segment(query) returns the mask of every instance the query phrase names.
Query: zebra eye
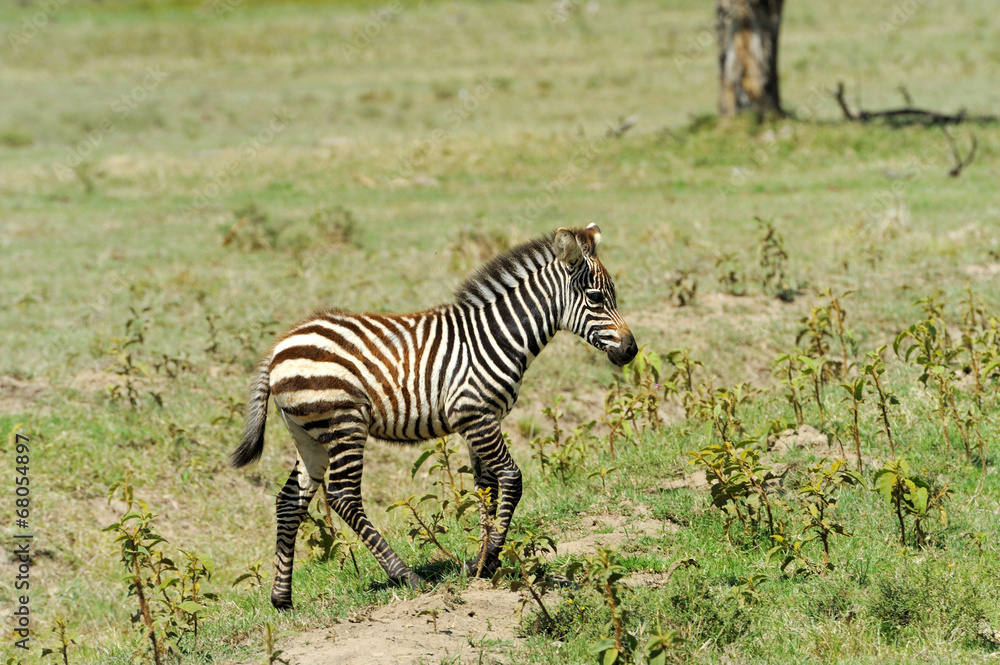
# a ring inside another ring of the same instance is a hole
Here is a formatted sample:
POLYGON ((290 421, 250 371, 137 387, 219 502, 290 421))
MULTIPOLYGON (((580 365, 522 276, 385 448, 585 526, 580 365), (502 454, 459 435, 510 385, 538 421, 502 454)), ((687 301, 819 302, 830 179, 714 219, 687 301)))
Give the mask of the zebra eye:
POLYGON ((603 292, 599 290, 595 289, 590 289, 586 291, 586 296, 589 302, 593 304, 603 304, 605 300, 603 292))

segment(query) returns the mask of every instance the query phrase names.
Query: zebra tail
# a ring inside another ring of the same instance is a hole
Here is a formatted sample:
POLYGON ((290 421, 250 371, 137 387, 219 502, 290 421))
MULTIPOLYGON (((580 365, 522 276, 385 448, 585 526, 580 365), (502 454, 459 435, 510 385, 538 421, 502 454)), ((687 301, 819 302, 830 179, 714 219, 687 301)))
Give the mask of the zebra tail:
POLYGON ((259 368, 248 398, 245 417, 245 426, 242 439, 238 447, 229 457, 229 464, 235 468, 240 468, 257 461, 261 456, 263 450, 268 401, 270 392, 269 379, 269 362, 265 359, 259 368))

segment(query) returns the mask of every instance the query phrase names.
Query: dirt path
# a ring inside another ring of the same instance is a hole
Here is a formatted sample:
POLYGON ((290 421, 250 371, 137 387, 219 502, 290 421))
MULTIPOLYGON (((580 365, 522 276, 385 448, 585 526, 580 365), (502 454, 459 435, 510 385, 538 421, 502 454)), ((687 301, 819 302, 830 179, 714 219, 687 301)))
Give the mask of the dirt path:
MULTIPOLYGON (((524 638, 519 636, 521 598, 519 594, 492 587, 488 581, 473 579, 463 591, 444 585, 413 599, 399 601, 362 612, 338 624, 305 632, 282 641, 279 645, 291 665, 352 665, 429 663, 507 663, 520 648, 524 638), (436 624, 428 611, 437 611, 436 624)), ((599 547, 615 547, 644 535, 658 536, 678 529, 677 524, 653 518, 645 504, 630 505, 631 516, 613 515, 583 515, 580 527, 569 539, 558 541, 559 554, 589 555, 599 547)), ((654 575, 633 581, 638 585, 655 584, 659 577, 654 575)))
POLYGON ((445 585, 419 597, 376 608, 369 613, 330 627, 306 632, 281 645, 284 655, 292 665, 358 665, 423 662, 436 664, 442 661, 468 663, 507 663, 507 654, 517 649, 520 639, 516 634, 519 621, 520 595, 491 587, 487 580, 471 580, 468 588, 457 592, 445 585), (422 611, 437 611, 436 628, 432 617, 422 611))
POLYGON ((27 380, 5 375, 0 375, 0 413, 10 414, 33 413, 38 411, 36 402, 44 396, 48 388, 44 382, 27 380))

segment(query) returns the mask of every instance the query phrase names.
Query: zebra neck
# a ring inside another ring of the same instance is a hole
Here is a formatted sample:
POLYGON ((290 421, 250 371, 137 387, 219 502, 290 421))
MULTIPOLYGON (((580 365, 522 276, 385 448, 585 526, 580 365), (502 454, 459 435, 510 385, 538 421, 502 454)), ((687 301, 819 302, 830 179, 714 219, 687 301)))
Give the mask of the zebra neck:
POLYGON ((502 383, 518 384, 527 368, 552 338, 559 328, 565 299, 561 276, 557 271, 542 269, 495 297, 491 302, 479 304, 459 302, 441 312, 456 323, 459 337, 471 352, 474 366, 491 369, 489 373, 498 379, 503 375, 502 383))
POLYGON ((491 303, 488 309, 492 311, 493 328, 499 330, 500 334, 495 336, 498 348, 521 368, 526 369, 541 352, 559 329, 565 299, 560 284, 560 274, 556 271, 542 270, 509 291, 502 297, 491 303))

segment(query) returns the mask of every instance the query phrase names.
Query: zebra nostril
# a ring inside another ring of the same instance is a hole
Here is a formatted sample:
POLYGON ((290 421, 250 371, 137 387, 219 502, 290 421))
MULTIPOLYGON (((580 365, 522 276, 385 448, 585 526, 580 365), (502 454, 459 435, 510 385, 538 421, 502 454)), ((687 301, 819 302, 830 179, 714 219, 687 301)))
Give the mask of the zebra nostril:
POLYGON ((637 354, 638 350, 638 346, 633 336, 629 333, 627 340, 627 346, 623 345, 625 348, 626 363, 631 361, 637 354))

